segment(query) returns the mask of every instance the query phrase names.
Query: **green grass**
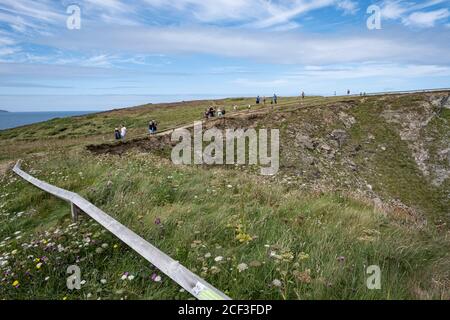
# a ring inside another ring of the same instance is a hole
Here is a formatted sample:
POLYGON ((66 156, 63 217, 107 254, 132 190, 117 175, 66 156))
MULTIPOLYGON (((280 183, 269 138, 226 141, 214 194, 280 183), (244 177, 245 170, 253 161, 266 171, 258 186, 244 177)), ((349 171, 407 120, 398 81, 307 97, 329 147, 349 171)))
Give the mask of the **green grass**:
MULTIPOLYGON (((439 298, 440 291, 427 281, 420 287, 419 282, 446 271, 435 269, 435 263, 448 255, 448 243, 429 229, 419 230, 398 226, 382 213, 365 203, 337 194, 313 195, 296 191, 287 192, 282 186, 259 183, 257 178, 240 173, 232 173, 220 169, 180 168, 148 156, 130 154, 127 161, 114 157, 94 158, 73 154, 70 159, 60 154, 50 161, 26 166, 28 170, 38 170, 37 176, 56 185, 79 192, 101 208, 217 287, 236 299, 415 299, 412 288, 424 290, 434 298, 439 298), (379 265, 382 270, 382 291, 367 290, 364 269, 369 265, 379 265), (239 233, 247 234, 253 239, 241 244, 236 237, 239 233), (250 268, 239 273, 237 265, 245 262, 250 268), (270 286, 275 278, 283 282, 280 288, 270 286), (213 260, 220 255, 225 259, 218 263, 213 260), (154 224, 157 218, 161 219, 162 225, 154 224), (272 251, 280 258, 269 257, 272 251), (345 261, 339 262, 338 257, 345 257, 345 261), (210 252, 211 258, 204 258, 210 252)), ((3 253, 17 250, 8 266, 11 271, 1 282, 0 291, 3 297, 14 298, 84 299, 90 293, 91 298, 115 299, 123 297, 145 299, 190 298, 186 293, 180 293, 177 285, 164 276, 162 283, 151 282, 150 275, 158 271, 89 219, 83 219, 78 227, 70 228, 69 206, 8 174, 2 183, 1 195, 7 205, 2 208, 0 238, 13 237, 1 244, 3 253), (79 265, 86 283, 80 291, 70 292, 65 287, 65 269, 72 264, 79 265), (49 258, 38 271, 34 259, 44 257, 49 258), (124 281, 119 278, 126 272, 135 275, 135 281, 124 281), (85 247, 77 248, 87 236, 96 241, 85 247), (15 219, 16 213, 24 211, 32 214, 15 219), (100 253, 95 252, 105 242, 109 246, 100 253), (22 239, 14 240, 15 231, 21 231, 22 239), (15 289, 11 284, 17 279, 21 286, 15 289), (24 250, 23 243, 38 245, 24 250), (67 251, 58 252, 57 245, 62 245, 67 251), (101 284, 99 279, 107 279, 107 284, 101 284), (47 243, 54 243, 50 249, 46 250, 47 243)))

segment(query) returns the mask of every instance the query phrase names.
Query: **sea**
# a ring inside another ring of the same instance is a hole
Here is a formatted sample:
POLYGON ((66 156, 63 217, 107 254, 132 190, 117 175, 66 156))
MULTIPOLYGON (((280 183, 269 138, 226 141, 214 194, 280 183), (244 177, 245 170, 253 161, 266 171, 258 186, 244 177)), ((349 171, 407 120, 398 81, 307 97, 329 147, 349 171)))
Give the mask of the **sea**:
POLYGON ((60 118, 76 116, 88 114, 94 111, 53 111, 51 112, 0 112, 0 130, 8 129, 30 124, 41 122, 49 120, 56 118, 60 118))

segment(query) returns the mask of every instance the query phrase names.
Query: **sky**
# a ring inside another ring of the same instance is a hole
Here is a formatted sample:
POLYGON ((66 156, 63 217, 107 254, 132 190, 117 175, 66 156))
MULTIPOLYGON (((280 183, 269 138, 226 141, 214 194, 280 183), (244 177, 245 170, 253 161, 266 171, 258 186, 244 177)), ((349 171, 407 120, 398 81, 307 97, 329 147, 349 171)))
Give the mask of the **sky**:
POLYGON ((450 87, 450 0, 393 0, 371 1, 335 0, 122 0, 0 0, 0 109, 11 111, 102 110, 149 103, 242 96, 298 95, 302 93, 327 95, 344 94, 348 88, 354 93, 426 89, 450 87))

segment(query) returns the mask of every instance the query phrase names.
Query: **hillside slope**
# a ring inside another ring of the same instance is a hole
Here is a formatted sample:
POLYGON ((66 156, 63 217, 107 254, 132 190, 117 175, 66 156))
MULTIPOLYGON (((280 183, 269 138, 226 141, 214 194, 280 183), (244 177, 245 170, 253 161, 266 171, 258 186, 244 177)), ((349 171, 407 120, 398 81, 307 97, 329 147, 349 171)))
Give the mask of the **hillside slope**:
MULTIPOLYGON (((25 159, 23 168, 43 180, 79 193, 217 287, 236 299, 448 299, 450 290, 449 167, 449 92, 366 97, 287 99, 278 107, 261 107, 211 122, 207 126, 228 127, 280 128, 281 132, 281 170, 277 176, 270 178, 258 176, 256 167, 230 167, 174 166, 168 158, 171 144, 167 137, 143 137, 146 119, 165 117, 164 127, 168 128, 200 118, 202 110, 209 104, 240 105, 242 111, 251 100, 231 100, 195 102, 169 106, 150 106, 66 120, 64 133, 49 136, 53 123, 47 123, 1 132, 2 166, 20 157, 25 159), (132 128, 130 140, 125 144, 112 142, 107 130, 120 124, 128 112, 134 116, 126 118, 127 125, 132 128), (369 290, 366 285, 366 267, 370 265, 379 265, 382 271, 382 290, 369 290), (86 122, 91 134, 77 136, 80 125, 86 122)), ((3 275, 0 284, 0 296, 7 298, 88 299, 173 299, 190 298, 185 292, 91 220, 85 218, 78 224, 71 224, 68 205, 21 181, 7 170, 0 178, 0 267, 3 275), (65 287, 66 267, 73 264, 80 266, 85 283, 81 290, 72 292, 65 287)))

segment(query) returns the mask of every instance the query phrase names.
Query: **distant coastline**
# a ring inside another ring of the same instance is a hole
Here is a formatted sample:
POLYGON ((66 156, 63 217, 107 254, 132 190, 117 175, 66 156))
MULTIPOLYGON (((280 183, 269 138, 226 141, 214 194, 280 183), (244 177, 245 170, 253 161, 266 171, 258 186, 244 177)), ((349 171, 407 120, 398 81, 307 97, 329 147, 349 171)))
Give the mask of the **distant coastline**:
POLYGON ((92 111, 69 111, 47 112, 0 112, 0 131, 3 130, 15 128, 42 122, 51 120, 53 119, 80 116, 88 114, 93 113, 92 111))
POLYGON ((0 113, 8 113, 9 111, 4 110, 0 110, 0 113))

